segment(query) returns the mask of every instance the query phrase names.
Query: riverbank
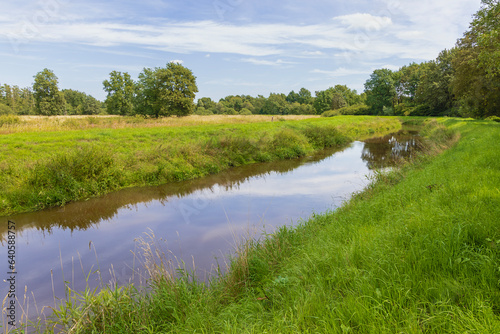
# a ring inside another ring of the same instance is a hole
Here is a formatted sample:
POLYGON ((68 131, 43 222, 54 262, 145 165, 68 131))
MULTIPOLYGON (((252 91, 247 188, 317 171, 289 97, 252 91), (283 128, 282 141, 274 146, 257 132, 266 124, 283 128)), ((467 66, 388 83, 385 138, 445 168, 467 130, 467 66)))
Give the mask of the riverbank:
POLYGON ((190 273, 177 270, 179 278, 171 279, 172 269, 156 256, 149 240, 143 241, 146 268, 153 278, 152 291, 144 296, 131 286, 107 290, 94 297, 83 294, 81 298, 73 294, 67 305, 56 312, 57 323, 76 333, 104 332, 108 333, 209 332, 245 333, 276 332, 355 332, 372 333, 391 332, 428 333, 499 332, 500 293, 498 287, 500 276, 500 233, 497 226, 500 213, 500 160, 498 156, 500 133, 498 124, 491 122, 451 120, 440 120, 446 127, 434 122, 423 132, 429 136, 427 151, 439 156, 426 155, 392 172, 379 174, 370 186, 336 211, 317 215, 295 228, 284 227, 260 242, 250 241, 242 245, 227 274, 213 280, 210 287, 192 277, 190 273), (84 300, 83 304, 75 307, 74 300, 84 300), (447 145, 454 146, 443 152, 447 145))
MULTIPOLYGON (((202 177, 239 165, 300 157, 328 147, 340 146, 360 137, 398 130, 402 124, 395 118, 357 117, 320 118, 297 120, 283 118, 265 122, 252 122, 253 116, 247 116, 248 123, 240 124, 243 118, 214 118, 212 122, 208 116, 199 126, 188 120, 178 119, 190 125, 178 126, 174 125, 154 126, 143 120, 131 121, 129 126, 112 118, 78 118, 64 119, 44 128, 37 128, 31 123, 25 132, 12 131, 0 135, 0 217, 21 212, 35 211, 54 206, 60 206, 72 201, 87 199, 126 187, 156 185, 202 177), (75 129, 65 129, 71 125, 75 129), (83 129, 77 126, 82 123, 83 129)), ((20 125, 14 122, 5 126, 15 129, 20 125)))

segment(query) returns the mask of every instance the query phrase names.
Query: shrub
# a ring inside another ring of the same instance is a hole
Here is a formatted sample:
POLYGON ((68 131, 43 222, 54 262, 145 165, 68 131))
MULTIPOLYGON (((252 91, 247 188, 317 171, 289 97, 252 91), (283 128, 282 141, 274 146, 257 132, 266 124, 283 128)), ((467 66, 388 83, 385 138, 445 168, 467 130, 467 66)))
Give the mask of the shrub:
POLYGON ((252 113, 249 109, 245 108, 244 108, 238 113, 241 115, 252 115, 252 113))
POLYGON ((326 111, 321 114, 322 117, 329 117, 340 116, 341 114, 339 110, 339 109, 335 110, 330 110, 326 111))
POLYGON ((321 149, 329 147, 333 147, 344 143, 348 141, 348 140, 345 136, 340 134, 336 128, 332 126, 325 127, 309 126, 302 131, 314 148, 321 149))
POLYGON ((12 108, 4 104, 1 104, 0 102, 0 115, 8 115, 13 113, 12 108))
POLYGON ((371 108, 364 104, 356 104, 358 105, 354 105, 342 108, 337 111, 339 111, 341 115, 369 115, 371 114, 370 109, 371 108))
POLYGON ((64 205, 70 199, 78 199, 85 198, 102 194, 120 186, 120 174, 116 167, 116 163, 112 154, 101 149, 93 147, 84 147, 70 153, 62 153, 53 157, 47 161, 38 162, 32 169, 28 178, 26 188, 34 194, 38 194, 38 198, 43 200, 37 204, 38 209, 53 205, 64 205), (39 195, 44 193, 44 197, 39 195))
POLYGON ((487 118, 486 119, 486 120, 498 122, 500 122, 500 117, 496 116, 491 116, 487 118))
POLYGON ((0 118, 0 127, 4 126, 5 125, 10 125, 17 124, 21 122, 20 117, 19 117, 15 115, 1 115, 0 118))
POLYGON ((284 129, 274 135, 274 138, 270 144, 276 149, 271 150, 278 158, 283 159, 289 159, 297 157, 303 156, 307 153, 308 149, 308 143, 306 138, 290 129, 284 129))

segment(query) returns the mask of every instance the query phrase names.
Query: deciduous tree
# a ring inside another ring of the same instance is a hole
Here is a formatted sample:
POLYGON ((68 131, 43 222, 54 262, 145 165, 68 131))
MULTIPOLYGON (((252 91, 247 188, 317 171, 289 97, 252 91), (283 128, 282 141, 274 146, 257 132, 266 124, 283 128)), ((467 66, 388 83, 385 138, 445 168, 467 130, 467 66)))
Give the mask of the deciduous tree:
POLYGON ((109 80, 104 80, 103 85, 104 89, 107 93, 107 97, 105 101, 106 107, 108 114, 129 115, 133 114, 134 104, 133 104, 135 85, 129 74, 127 72, 111 71, 109 80))
POLYGON ((155 117, 164 116, 185 116, 191 114, 194 110, 194 102, 195 94, 198 90, 196 83, 196 79, 191 70, 178 63, 171 62, 164 68, 156 68, 154 69, 146 68, 141 72, 137 86, 137 104, 136 109, 138 113, 155 117))
POLYGON ((65 110, 65 103, 64 94, 58 90, 58 77, 50 70, 46 68, 34 76, 35 81, 33 85, 33 89, 35 102, 35 108, 37 114, 44 115, 57 115, 64 114, 65 110))

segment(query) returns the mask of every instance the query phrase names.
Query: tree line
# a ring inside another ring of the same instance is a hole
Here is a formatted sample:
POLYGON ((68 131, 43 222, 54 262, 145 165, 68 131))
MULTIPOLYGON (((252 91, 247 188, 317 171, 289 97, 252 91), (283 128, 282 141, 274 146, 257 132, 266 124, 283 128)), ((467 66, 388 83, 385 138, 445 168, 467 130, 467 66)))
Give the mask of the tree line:
POLYGON ((59 90, 57 77, 51 70, 45 69, 34 76, 34 83, 32 87, 20 89, 16 86, 0 85, 0 114, 32 114, 47 115, 72 114, 93 115, 97 114, 140 115, 150 117, 220 114, 269 114, 275 115, 298 114, 322 114, 329 116, 341 114, 368 115, 454 116, 484 118, 490 116, 500 116, 500 23, 500 5, 498 0, 482 0, 481 8, 474 16, 469 28, 452 49, 442 51, 434 61, 407 64, 396 71, 385 69, 375 69, 364 85, 365 91, 360 94, 344 85, 336 85, 325 90, 315 92, 315 96, 305 88, 285 94, 271 92, 269 96, 230 95, 217 101, 207 97, 200 98, 194 103, 195 95, 198 91, 196 79, 191 70, 178 63, 168 63, 166 67, 144 68, 135 82, 127 72, 112 71, 108 79, 103 81, 103 88, 107 95, 105 101, 101 102, 84 93, 68 89, 59 90))
POLYGON ((443 115, 482 118, 490 116, 500 116, 500 2, 496 0, 482 0, 481 8, 474 16, 469 28, 451 50, 443 50, 435 60, 419 64, 414 63, 404 66, 397 71, 386 69, 375 70, 365 84, 366 103, 374 114, 398 115, 439 116, 443 115))

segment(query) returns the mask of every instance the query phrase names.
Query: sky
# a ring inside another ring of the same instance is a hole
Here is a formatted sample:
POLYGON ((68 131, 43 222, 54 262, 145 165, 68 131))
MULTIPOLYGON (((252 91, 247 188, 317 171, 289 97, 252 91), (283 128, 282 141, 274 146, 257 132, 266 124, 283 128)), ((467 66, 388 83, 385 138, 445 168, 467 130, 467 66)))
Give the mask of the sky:
POLYGON ((0 84, 17 85, 22 88, 32 86, 34 75, 45 68, 51 69, 59 77, 59 89, 73 89, 87 93, 102 101, 106 98, 102 83, 112 71, 128 72, 135 80, 144 68, 165 67, 169 61, 179 62, 194 72, 199 91, 195 98, 210 97, 216 101, 228 95, 262 95, 267 97, 271 93, 286 93, 304 87, 313 93, 340 84, 362 92, 366 81, 374 69, 385 68, 396 70, 407 64, 435 59, 441 50, 451 48, 467 29, 474 13, 480 8, 480 0, 235 0, 98 0, 0 0, 0 84))

